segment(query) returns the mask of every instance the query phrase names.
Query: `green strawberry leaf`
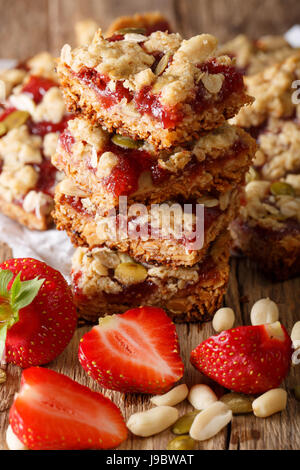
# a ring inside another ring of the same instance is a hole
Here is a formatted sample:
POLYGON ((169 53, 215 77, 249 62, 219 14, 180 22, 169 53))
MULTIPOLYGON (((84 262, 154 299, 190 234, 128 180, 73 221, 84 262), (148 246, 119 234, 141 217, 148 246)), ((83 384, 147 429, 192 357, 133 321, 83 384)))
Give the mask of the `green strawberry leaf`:
POLYGON ((7 287, 13 277, 13 273, 8 270, 0 270, 0 361, 4 352, 7 333, 8 329, 14 325, 19 319, 19 310, 29 305, 37 295, 45 279, 40 279, 37 277, 31 280, 21 281, 20 273, 18 273, 9 291, 7 287))
POLYGON ((29 305, 34 299, 37 295, 45 279, 40 279, 37 277, 31 280, 21 282, 18 274, 14 281, 13 285, 11 289, 11 302, 12 308, 15 312, 29 305))
POLYGON ((6 339, 8 326, 7 324, 3 324, 2 326, 0 323, 0 361, 5 358, 2 356, 4 355, 6 339))
POLYGON ((7 287, 9 283, 13 277, 13 273, 9 270, 2 270, 1 268, 0 273, 0 296, 7 298, 8 296, 8 291, 7 287))

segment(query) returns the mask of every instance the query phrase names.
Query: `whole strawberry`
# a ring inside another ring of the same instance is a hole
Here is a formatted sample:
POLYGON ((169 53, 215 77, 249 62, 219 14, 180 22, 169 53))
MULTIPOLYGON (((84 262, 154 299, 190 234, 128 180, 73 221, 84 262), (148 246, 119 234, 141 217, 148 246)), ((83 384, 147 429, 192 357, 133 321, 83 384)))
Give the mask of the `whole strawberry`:
POLYGON ((87 333, 82 338, 79 349, 79 360, 81 364, 91 377, 99 383, 102 387, 123 392, 151 393, 155 394, 167 392, 183 375, 184 366, 180 357, 178 339, 175 326, 163 309, 145 306, 129 310, 123 314, 103 317, 99 321, 99 325, 95 326, 87 333))
POLYGON ((24 368, 34 365, 39 365, 48 363, 58 356, 65 348, 73 336, 77 322, 76 308, 73 303, 71 292, 67 283, 61 274, 43 262, 30 258, 8 260, 0 265, 0 358, 5 353, 6 361, 20 366, 24 368))
POLYGON ((209 338, 197 346, 191 353, 191 362, 199 371, 208 376, 226 388, 240 393, 251 394, 263 393, 273 388, 277 388, 288 373, 290 365, 292 351, 290 338, 286 330, 280 323, 276 322, 272 324, 253 326, 244 326, 224 331, 218 335, 209 338))

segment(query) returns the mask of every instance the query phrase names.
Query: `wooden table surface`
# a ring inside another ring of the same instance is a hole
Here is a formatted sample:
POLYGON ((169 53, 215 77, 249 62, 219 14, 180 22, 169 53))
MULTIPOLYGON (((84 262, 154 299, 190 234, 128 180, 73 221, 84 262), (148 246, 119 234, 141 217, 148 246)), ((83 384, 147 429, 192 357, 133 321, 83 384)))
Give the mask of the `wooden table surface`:
MULTIPOLYGON (((200 31, 215 33, 222 41, 240 32, 245 32, 255 37, 263 34, 282 33, 289 27, 300 20, 300 2, 296 0, 251 0, 247 2, 240 0, 153 0, 149 2, 142 0, 129 1, 121 0, 17 0, 0 0, 1 17, 0 40, 0 57, 22 59, 46 48, 57 55, 64 42, 74 43, 73 28, 75 21, 88 17, 94 17, 104 29, 115 16, 158 8, 170 18, 175 28, 188 37, 200 31)), ((293 368, 285 384, 289 396, 287 410, 270 418, 264 420, 249 415, 234 417, 233 422, 214 438, 199 444, 196 448, 203 449, 300 449, 300 404, 296 402, 291 391, 295 384, 300 384, 300 366, 293 368)), ((300 316, 299 307, 300 278, 280 283, 272 283, 266 280, 247 259, 233 259, 229 287, 224 303, 236 311, 236 325, 250 324, 249 314, 252 304, 261 297, 270 297, 278 303, 280 311, 280 318, 289 331, 300 316)), ((190 386, 204 379, 189 363, 190 351, 200 342, 214 333, 210 323, 190 325, 186 324, 178 325, 177 329, 180 339, 182 355, 186 367, 185 382, 190 386)), ((95 390, 100 390, 81 367, 77 359, 77 351, 79 339, 91 327, 85 326, 78 329, 72 341, 62 355, 48 367, 64 373, 95 390)), ((21 372, 19 368, 9 365, 7 369, 7 382, 0 386, 0 449, 6 449, 5 433, 8 423, 8 413, 15 393, 18 389, 21 372)), ((134 412, 149 408, 149 398, 138 395, 123 395, 116 392, 106 392, 121 409, 127 419, 134 412)), ((167 443, 172 437, 169 430, 159 435, 148 439, 131 436, 119 449, 165 449, 167 443)), ((0 244, 0 261, 11 256, 10 248, 0 244)), ((189 406, 185 403, 179 406, 181 414, 189 410, 189 406)))

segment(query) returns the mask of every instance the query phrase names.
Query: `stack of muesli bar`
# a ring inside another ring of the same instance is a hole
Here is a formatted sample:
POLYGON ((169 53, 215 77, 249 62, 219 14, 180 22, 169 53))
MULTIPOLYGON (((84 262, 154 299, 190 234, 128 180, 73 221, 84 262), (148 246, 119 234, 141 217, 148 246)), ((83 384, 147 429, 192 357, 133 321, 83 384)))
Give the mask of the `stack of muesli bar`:
POLYGON ((229 56, 216 57, 217 41, 212 35, 203 34, 184 41, 180 35, 159 31, 149 34, 142 29, 118 31, 105 40, 99 29, 90 45, 71 50, 69 45, 63 47, 58 72, 68 109, 77 116, 68 122, 68 128, 61 136, 54 163, 67 177, 57 186, 55 217, 58 229, 66 230, 77 248, 73 261, 73 288, 80 315, 90 319, 141 305, 156 305, 165 308, 175 321, 207 320, 221 303, 228 282, 230 238, 228 226, 237 213, 240 201, 239 193, 256 148, 255 141, 242 129, 229 125, 226 121, 236 115, 242 106, 253 101, 245 91, 242 73, 236 70, 229 56), (195 208, 197 203, 204 205, 204 242, 202 246, 193 243, 200 216, 195 208), (174 229, 183 222, 187 228, 181 238, 174 236, 174 229), (121 211, 120 198, 126 197, 127 213, 121 211), (154 217, 150 206, 154 204, 163 204, 154 217), (187 215, 182 209, 187 202, 193 208, 187 215), (179 212, 170 216, 169 208, 175 204, 179 212), (116 227, 124 229, 121 237, 116 237, 116 227), (169 215, 172 222, 166 228, 164 221, 169 215))

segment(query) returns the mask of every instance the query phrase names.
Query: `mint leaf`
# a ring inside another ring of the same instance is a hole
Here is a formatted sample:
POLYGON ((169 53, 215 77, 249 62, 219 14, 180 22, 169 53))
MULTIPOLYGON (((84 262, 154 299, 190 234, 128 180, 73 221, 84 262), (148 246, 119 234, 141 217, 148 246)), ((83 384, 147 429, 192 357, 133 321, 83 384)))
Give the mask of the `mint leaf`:
MULTIPOLYGON (((37 295, 45 279, 41 279, 37 278, 30 280, 21 282, 18 278, 14 291, 11 298, 12 309, 16 312, 25 307, 29 305, 34 299, 37 295)), ((13 291, 13 285, 12 288, 13 291)), ((16 278, 17 279, 18 275, 16 278)))
POLYGON ((0 273, 0 296, 7 298, 8 296, 8 291, 7 287, 9 283, 13 277, 13 273, 9 270, 2 270, 1 268, 0 273))

